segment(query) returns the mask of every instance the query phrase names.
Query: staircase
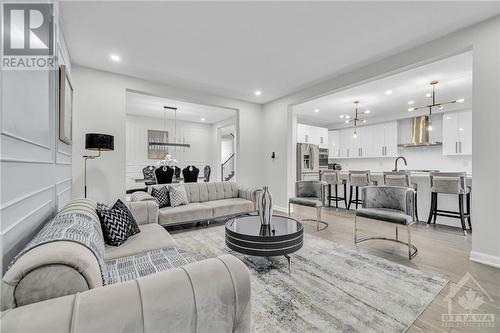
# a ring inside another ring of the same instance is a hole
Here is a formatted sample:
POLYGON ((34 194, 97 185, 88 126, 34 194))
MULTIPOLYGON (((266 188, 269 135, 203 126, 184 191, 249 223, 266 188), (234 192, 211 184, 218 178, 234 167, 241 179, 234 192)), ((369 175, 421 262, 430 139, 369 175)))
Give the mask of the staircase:
POLYGON ((234 166, 234 162, 235 154, 233 153, 225 162, 221 164, 221 180, 224 181, 228 181, 234 177, 235 173, 234 166))
POLYGON ((224 177, 225 182, 226 181, 229 181, 235 174, 234 170, 233 172, 232 170, 228 175, 224 177))

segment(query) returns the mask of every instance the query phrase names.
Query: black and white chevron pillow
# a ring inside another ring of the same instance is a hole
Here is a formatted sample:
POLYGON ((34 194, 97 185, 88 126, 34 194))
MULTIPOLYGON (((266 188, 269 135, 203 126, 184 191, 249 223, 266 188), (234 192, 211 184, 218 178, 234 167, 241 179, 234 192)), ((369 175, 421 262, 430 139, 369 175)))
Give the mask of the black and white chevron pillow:
POLYGON ((179 185, 175 186, 170 186, 169 190, 170 198, 170 203, 172 207, 176 207, 181 205, 185 205, 189 203, 188 200, 186 191, 184 186, 182 185, 179 185))
POLYGON ((170 206, 170 197, 168 188, 166 186, 162 186, 164 187, 158 188, 153 187, 151 191, 151 196, 152 196, 157 200, 159 208, 170 206))
POLYGON ((140 232, 136 222, 132 215, 124 203, 118 199, 114 206, 109 209, 103 205, 99 205, 97 210, 101 223, 101 225, 105 242, 110 245, 118 246, 122 244, 132 235, 140 232))

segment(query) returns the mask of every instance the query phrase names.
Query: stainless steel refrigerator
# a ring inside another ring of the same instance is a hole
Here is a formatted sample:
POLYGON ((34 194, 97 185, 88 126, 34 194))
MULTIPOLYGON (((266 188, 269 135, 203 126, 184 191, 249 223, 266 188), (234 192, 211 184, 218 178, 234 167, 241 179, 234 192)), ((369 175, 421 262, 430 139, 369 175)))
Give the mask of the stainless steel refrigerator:
POLYGON ((319 173, 320 169, 319 162, 319 146, 314 144, 301 143, 297 143, 297 152, 296 156, 297 160, 297 180, 319 180, 319 173))

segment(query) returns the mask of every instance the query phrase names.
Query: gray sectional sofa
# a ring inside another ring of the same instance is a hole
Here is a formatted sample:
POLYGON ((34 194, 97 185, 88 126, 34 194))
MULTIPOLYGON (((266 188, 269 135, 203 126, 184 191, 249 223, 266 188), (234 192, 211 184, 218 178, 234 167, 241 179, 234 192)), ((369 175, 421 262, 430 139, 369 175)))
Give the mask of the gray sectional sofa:
MULTIPOLYGON (((158 223, 162 225, 172 225, 200 221, 208 221, 212 219, 222 217, 254 212, 257 210, 257 197, 262 192, 262 188, 238 186, 235 182, 218 182, 186 183, 178 186, 185 186, 189 204, 175 207, 163 207, 158 210, 158 223)), ((131 196, 131 206, 141 201, 156 201, 151 196, 147 196, 142 193, 136 193, 131 196)), ((153 185, 148 187, 148 194, 150 194, 153 187, 161 187, 166 185, 153 185)))
MULTIPOLYGON (((250 281, 248 268, 234 256, 226 255, 201 261, 187 260, 187 264, 151 274, 142 272, 140 277, 113 283, 103 278, 114 267, 128 267, 147 253, 175 253, 176 257, 171 262, 189 257, 181 251, 173 238, 158 222, 158 205, 153 201, 130 202, 129 207, 139 226, 141 232, 130 237, 123 245, 116 247, 102 245, 106 264, 113 264, 103 271, 103 264, 91 249, 75 241, 53 241, 40 244, 22 253, 3 276, 1 287, 2 299, 1 332, 205 332, 250 332, 250 281)), ((86 199, 74 199, 56 217, 78 216, 94 223, 98 217, 96 213, 96 202, 86 199)), ((222 193, 235 195, 235 191, 222 193)))

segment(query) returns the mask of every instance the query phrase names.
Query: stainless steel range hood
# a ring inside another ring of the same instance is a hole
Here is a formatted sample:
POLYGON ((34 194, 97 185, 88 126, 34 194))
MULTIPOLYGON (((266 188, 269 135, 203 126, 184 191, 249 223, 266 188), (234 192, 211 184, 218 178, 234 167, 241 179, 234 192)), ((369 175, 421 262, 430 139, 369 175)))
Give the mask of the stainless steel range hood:
POLYGON ((428 128, 430 124, 430 117, 426 115, 427 116, 421 116, 413 118, 412 127, 413 132, 412 133, 412 143, 398 144, 399 147, 418 147, 437 146, 442 145, 442 142, 429 142, 429 132, 428 128))

